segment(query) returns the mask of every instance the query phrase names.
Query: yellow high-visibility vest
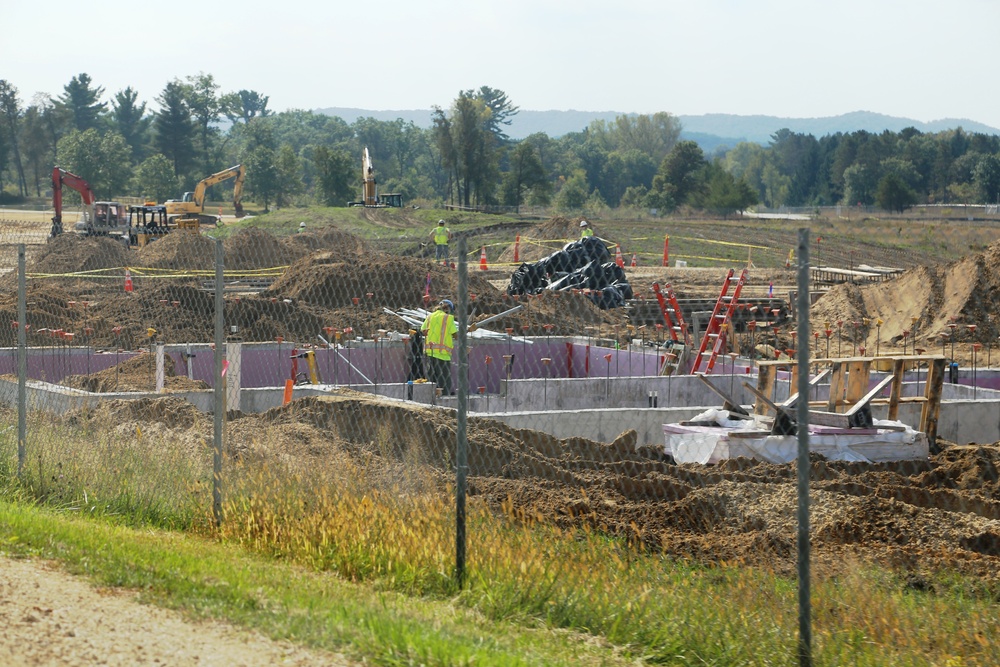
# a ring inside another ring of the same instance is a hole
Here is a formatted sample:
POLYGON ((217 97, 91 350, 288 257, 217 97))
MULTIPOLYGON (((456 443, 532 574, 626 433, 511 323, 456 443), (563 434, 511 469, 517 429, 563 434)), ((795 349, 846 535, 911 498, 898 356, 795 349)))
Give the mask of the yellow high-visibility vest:
POLYGON ((588 227, 589 228, 584 228, 581 232, 581 239, 584 238, 588 237, 593 236, 593 230, 588 227))
POLYGON ((434 235, 434 241, 436 245, 448 245, 449 230, 443 226, 439 226, 435 228, 434 235))
POLYGON ((420 328, 425 334, 424 349, 427 356, 450 361, 452 356, 453 348, 453 334, 456 328, 455 319, 452 315, 442 310, 437 310, 428 315, 420 328))

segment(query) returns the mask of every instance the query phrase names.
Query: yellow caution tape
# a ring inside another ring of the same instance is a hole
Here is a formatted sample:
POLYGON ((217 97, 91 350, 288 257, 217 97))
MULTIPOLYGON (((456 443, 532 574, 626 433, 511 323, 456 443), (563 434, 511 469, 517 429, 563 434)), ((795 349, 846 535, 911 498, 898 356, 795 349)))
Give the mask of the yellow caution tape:
MULTIPOLYGON (((86 277, 96 279, 109 279, 120 280, 124 278, 124 273, 127 269, 133 277, 138 276, 150 278, 182 278, 215 277, 215 270, 186 270, 133 267, 115 267, 111 268, 76 272, 58 273, 26 273, 26 278, 75 278, 86 277)), ((261 269, 237 271, 227 270, 224 275, 232 278, 275 277, 279 276, 288 269, 288 265, 261 269)))

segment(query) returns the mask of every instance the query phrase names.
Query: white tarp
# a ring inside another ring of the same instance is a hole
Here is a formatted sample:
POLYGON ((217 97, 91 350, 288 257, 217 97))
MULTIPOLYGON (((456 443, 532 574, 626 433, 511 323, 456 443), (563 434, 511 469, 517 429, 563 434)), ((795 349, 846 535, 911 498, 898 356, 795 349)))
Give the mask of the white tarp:
MULTIPOLYGON (((678 463, 693 463, 708 464, 735 457, 750 457, 776 464, 788 463, 795 460, 798 454, 798 437, 770 435, 768 430, 760 429, 760 437, 748 436, 747 431, 754 430, 754 422, 747 420, 729 420, 726 412, 713 410, 692 419, 691 421, 709 421, 713 416, 708 413, 720 412, 725 415, 714 415, 717 422, 726 421, 726 426, 682 426, 675 424, 664 424, 665 450, 678 463), (728 434, 738 429, 742 436, 730 438, 728 434)), ((865 462, 927 458, 928 450, 926 435, 898 422, 875 420, 876 431, 859 429, 860 433, 855 434, 845 430, 837 432, 809 432, 809 452, 820 454, 830 460, 865 462), (887 426, 904 430, 886 430, 887 426)))

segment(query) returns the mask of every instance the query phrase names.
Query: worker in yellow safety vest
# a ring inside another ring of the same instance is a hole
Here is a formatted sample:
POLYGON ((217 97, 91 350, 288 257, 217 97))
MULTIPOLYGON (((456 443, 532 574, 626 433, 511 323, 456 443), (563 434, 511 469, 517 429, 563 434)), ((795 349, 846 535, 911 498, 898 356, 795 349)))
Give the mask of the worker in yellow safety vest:
POLYGON ((435 261, 442 261, 447 262, 449 257, 448 246, 451 236, 451 231, 445 226, 445 222, 442 218, 431 232, 435 245, 435 261))
POLYGON ((424 353, 427 361, 425 370, 428 380, 434 382, 444 395, 452 394, 451 365, 452 354, 454 348, 453 335, 457 330, 457 323, 453 314, 454 306, 450 300, 444 299, 438 305, 425 319, 420 327, 424 337, 424 353))
POLYGON ((581 239, 593 236, 594 232, 589 226, 587 220, 582 220, 579 225, 581 229, 581 239))

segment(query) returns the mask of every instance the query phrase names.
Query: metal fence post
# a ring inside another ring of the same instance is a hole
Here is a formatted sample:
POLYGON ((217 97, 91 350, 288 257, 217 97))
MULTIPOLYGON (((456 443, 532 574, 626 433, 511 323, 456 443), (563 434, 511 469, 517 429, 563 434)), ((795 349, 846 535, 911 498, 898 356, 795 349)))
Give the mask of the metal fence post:
POLYGON ((221 485, 225 399, 223 379, 223 361, 225 346, 224 317, 224 258, 223 243, 221 239, 215 239, 215 315, 214 338, 215 342, 213 358, 214 362, 214 440, 213 463, 213 514, 217 528, 222 522, 222 492, 221 485))
POLYGON ((809 302, 809 229, 801 228, 798 237, 798 257, 797 334, 799 343, 797 353, 798 376, 797 427, 798 454, 797 459, 798 530, 797 535, 799 630, 798 654, 800 667, 812 666, 811 653, 810 559, 809 522, 809 479, 810 475, 808 422, 809 418, 809 302))
POLYGON ((17 335, 18 355, 17 359, 18 389, 18 456, 17 477, 22 476, 26 454, 26 418, 27 412, 26 389, 27 366, 26 351, 26 251, 25 244, 18 244, 18 330, 17 335))
POLYGON ((458 338, 458 368, 456 446, 456 577, 459 588, 463 586, 465 575, 466 553, 466 504, 467 460, 467 415, 469 380, 468 373, 469 366, 467 342, 468 306, 466 239, 462 237, 458 241, 458 283, 457 306, 458 338))

